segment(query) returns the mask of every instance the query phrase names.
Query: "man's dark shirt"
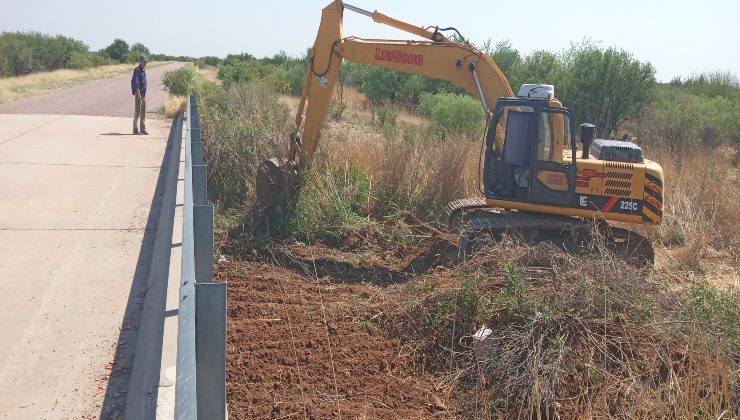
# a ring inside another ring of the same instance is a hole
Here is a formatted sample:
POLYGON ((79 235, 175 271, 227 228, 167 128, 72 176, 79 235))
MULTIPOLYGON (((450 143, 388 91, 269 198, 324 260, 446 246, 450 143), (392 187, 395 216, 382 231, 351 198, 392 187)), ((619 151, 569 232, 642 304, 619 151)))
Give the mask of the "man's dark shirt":
POLYGON ((147 82, 145 70, 141 66, 137 66, 134 71, 132 76, 131 83, 132 94, 135 94, 138 88, 143 98, 146 94, 147 82))

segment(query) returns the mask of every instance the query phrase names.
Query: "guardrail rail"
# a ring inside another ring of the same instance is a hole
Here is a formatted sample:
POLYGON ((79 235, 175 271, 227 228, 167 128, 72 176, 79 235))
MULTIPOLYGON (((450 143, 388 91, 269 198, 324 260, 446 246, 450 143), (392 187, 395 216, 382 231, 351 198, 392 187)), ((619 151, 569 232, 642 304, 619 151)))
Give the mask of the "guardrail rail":
POLYGON ((227 283, 213 283, 214 207, 207 199, 207 167, 204 163, 199 116, 196 97, 191 95, 188 99, 186 114, 184 197, 183 212, 182 266, 180 283, 177 354, 177 375, 175 401, 175 418, 180 419, 225 419, 227 414, 226 403, 226 313, 227 283))

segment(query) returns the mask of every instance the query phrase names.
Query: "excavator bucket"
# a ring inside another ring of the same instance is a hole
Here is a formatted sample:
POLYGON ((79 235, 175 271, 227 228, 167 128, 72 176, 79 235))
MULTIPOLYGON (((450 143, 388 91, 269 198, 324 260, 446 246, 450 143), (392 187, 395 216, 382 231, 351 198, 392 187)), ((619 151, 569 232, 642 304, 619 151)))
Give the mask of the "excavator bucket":
POLYGON ((288 197, 294 176, 294 171, 287 163, 287 159, 272 158, 262 162, 258 167, 256 179, 256 195, 260 208, 266 211, 279 210, 287 203, 288 197))

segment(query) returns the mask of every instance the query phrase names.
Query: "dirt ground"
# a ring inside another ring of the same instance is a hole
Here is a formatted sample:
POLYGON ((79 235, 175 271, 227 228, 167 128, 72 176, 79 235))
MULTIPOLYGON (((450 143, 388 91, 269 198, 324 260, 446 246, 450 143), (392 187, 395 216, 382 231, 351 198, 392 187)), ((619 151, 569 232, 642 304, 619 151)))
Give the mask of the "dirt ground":
MULTIPOLYGON (((355 277, 340 264, 333 271, 317 260, 308 265, 299 263, 278 265, 244 261, 219 263, 216 278, 229 283, 227 394, 230 416, 235 419, 260 418, 298 418, 319 419, 332 418, 405 419, 454 417, 448 389, 442 386, 444 379, 422 372, 398 341, 376 334, 371 323, 364 321, 379 315, 376 303, 386 291, 387 286, 402 279, 391 274, 379 283, 367 282, 366 275, 379 273, 358 270, 355 277)), ((407 261, 410 268, 419 260, 418 256, 407 261)))

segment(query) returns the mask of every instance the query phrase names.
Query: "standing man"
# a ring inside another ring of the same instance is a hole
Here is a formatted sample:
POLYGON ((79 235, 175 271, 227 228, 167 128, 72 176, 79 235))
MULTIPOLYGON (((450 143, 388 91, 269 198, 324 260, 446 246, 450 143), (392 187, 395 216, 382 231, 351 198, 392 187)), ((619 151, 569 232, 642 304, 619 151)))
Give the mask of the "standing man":
POLYGON ((139 60, 139 65, 134 70, 131 81, 131 85, 132 93, 135 97, 135 111, 133 125, 133 134, 137 135, 141 134, 148 135, 148 133, 145 129, 145 122, 146 104, 145 99, 147 84, 145 69, 147 62, 145 55, 140 55, 139 60), (140 132, 137 126, 137 120, 139 120, 140 132))

